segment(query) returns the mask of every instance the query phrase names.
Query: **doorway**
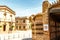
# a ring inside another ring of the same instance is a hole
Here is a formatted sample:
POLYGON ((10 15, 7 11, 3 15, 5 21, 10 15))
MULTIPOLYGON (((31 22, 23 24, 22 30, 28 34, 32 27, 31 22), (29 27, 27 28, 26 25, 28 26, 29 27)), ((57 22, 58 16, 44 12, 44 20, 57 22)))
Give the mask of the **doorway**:
POLYGON ((49 23, 50 35, 50 40, 60 40, 60 14, 56 13, 50 13, 49 16, 49 23))
POLYGON ((6 31, 6 25, 3 25, 3 31, 6 31))

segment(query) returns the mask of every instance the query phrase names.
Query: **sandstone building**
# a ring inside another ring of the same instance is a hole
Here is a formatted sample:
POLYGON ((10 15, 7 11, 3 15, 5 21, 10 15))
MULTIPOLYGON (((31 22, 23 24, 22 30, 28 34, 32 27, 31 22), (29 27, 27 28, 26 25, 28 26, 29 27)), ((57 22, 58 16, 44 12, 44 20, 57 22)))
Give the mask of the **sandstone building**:
POLYGON ((58 0, 57 3, 52 4, 50 8, 49 6, 48 12, 49 20, 48 18, 49 22, 49 32, 50 38, 49 36, 50 40, 60 40, 60 0, 58 0))
POLYGON ((60 11, 60 0, 55 0, 58 1, 53 3, 54 4, 47 4, 49 5, 45 7, 47 7, 45 11, 44 13, 43 11, 44 16, 43 14, 43 21, 44 33, 44 40, 60 40, 59 36, 60 38, 60 27, 59 29, 60 24, 59 19, 60 21, 60 13, 59 15, 60 11))
POLYGON ((7 33, 9 31, 15 30, 15 12, 11 9, 6 6, 0 6, 0 31, 1 33, 6 32, 7 33))
POLYGON ((37 15, 31 16, 31 20, 32 26, 31 24, 32 28, 32 40, 43 40, 43 15, 38 13, 37 15))
MULTIPOLYGON (((36 33, 38 32, 36 29, 37 26, 33 27, 34 25, 32 26, 32 40, 60 40, 60 0, 56 0, 57 2, 55 2, 52 4, 50 4, 48 0, 46 0, 43 2, 43 4, 42 4, 42 18, 43 20, 40 23, 42 22, 43 25, 42 27, 43 27, 43 32, 42 33, 44 34, 41 36, 41 34, 38 37, 36 33), (39 37, 40 36, 40 38, 39 37), (43 22, 42 22, 43 21, 43 22), (37 32, 36 31, 37 31, 37 32), (43 36, 43 37, 42 36, 43 36)), ((39 30, 39 32, 42 32, 39 30)), ((36 19, 36 18, 35 18, 36 19)), ((39 19, 39 18, 38 18, 39 19)), ((41 19, 40 19, 41 20, 41 19)), ((34 23, 33 23, 34 24, 34 23)), ((41 27, 41 26, 40 26, 41 27)), ((40 28, 39 28, 40 29, 40 28)))
POLYGON ((16 29, 19 30, 27 30, 32 29, 29 27, 31 27, 30 23, 29 18, 25 17, 16 17, 15 20, 16 20, 16 24, 14 25, 16 25, 16 29))
POLYGON ((32 26, 32 40, 48 40, 49 39, 49 36, 48 35, 50 34, 48 33, 49 31, 47 31, 48 29, 46 29, 47 27, 46 26, 48 26, 48 9, 50 7, 51 4, 48 2, 48 0, 45 0, 42 5, 42 13, 40 13, 36 15, 33 17, 33 20, 35 18, 35 21, 32 21, 34 25, 35 24, 34 26, 32 26), (36 24, 38 24, 37 26, 36 24), (38 21, 36 22, 36 21, 38 21), (38 22, 38 23, 37 23, 38 22), (48 36, 48 37, 47 36, 48 36))

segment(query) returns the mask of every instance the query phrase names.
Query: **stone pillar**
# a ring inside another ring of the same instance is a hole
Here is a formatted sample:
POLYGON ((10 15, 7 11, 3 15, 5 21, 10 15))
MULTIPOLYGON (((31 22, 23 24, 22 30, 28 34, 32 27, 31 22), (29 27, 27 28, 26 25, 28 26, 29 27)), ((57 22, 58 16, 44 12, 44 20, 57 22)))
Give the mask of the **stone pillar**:
POLYGON ((60 0, 55 0, 58 1, 60 2, 60 0))
POLYGON ((44 40, 50 40, 50 36, 49 29, 49 24, 48 20, 49 22, 48 17, 48 13, 46 12, 44 13, 43 14, 43 26, 44 36, 44 40))

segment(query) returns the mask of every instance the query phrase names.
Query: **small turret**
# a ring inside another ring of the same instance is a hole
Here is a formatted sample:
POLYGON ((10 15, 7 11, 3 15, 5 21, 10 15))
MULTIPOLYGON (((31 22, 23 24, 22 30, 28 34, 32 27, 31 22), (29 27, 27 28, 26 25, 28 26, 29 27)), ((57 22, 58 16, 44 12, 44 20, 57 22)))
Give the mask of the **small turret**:
POLYGON ((47 1, 49 0, 44 0, 47 1))
POLYGON ((58 1, 60 2, 60 0, 55 0, 58 1))
POLYGON ((48 8, 50 6, 50 2, 49 4, 48 0, 44 0, 43 4, 42 5, 42 12, 45 12, 48 8))

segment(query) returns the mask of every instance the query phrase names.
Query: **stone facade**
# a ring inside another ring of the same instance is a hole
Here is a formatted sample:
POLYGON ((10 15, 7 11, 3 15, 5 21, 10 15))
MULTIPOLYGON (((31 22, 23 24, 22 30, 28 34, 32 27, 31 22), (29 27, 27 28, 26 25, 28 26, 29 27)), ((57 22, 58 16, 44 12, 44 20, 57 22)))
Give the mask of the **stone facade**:
POLYGON ((60 40, 60 0, 56 3, 52 4, 48 11, 49 15, 49 23, 50 35, 50 40, 60 40))
MULTIPOLYGON (((59 29, 57 32, 58 26, 57 28, 58 24, 60 24, 59 22, 58 22, 60 18, 58 17, 60 14, 59 15, 55 13, 60 13, 59 11, 60 7, 59 3, 60 5, 60 0, 59 1, 58 0, 56 4, 55 2, 51 5, 48 4, 47 9, 46 7, 47 11, 46 9, 44 13, 43 11, 44 16, 43 14, 43 21, 44 33, 44 40, 60 40, 59 36, 60 38, 59 32, 60 34, 59 30, 60 31, 59 29), (46 31, 45 29, 46 27, 46 31), (57 26, 56 27, 56 25, 57 25, 57 26)), ((44 10, 44 9, 43 8, 43 10, 44 10)))
POLYGON ((51 4, 48 2, 48 0, 45 0, 42 5, 42 13, 39 13, 39 14, 35 15, 36 17, 35 17, 35 21, 34 22, 35 25, 34 26, 32 26, 32 29, 33 31, 32 31, 32 40, 49 40, 50 39, 50 36, 49 36, 49 27, 48 26, 49 25, 49 22, 48 22, 48 9, 50 7, 51 4), (41 23, 42 25, 39 25, 39 29, 41 29, 41 30, 38 31, 36 29, 37 27, 35 23, 39 22, 38 23, 41 23), (39 32, 39 34, 37 34, 39 32), (35 35, 34 35, 35 32, 35 35), (36 22, 36 21, 38 21, 36 22), (48 28, 46 29, 46 28, 48 28), (42 28, 42 29, 41 28, 42 28))
POLYGON ((29 30, 31 26, 29 25, 31 25, 29 21, 29 18, 25 17, 17 17, 15 18, 16 20, 16 29, 19 30, 29 30))
POLYGON ((8 33, 10 31, 16 30, 15 29, 15 12, 6 6, 0 6, 0 32, 3 33, 3 32, 8 33))
MULTIPOLYGON (((48 0, 46 0, 43 2, 43 4, 42 4, 42 16, 40 16, 42 18, 42 21, 41 21, 41 19, 39 19, 39 17, 37 16, 37 19, 35 17, 36 21, 39 21, 37 20, 38 18, 41 22, 40 23, 42 22, 43 25, 42 27, 43 27, 43 30, 42 30, 43 32, 42 33, 43 33, 43 35, 40 34, 38 37, 37 34, 36 34, 38 31, 36 29, 37 26, 36 25, 32 26, 32 40, 60 40, 60 27, 59 27, 60 26, 60 21, 59 21, 60 20, 60 14, 59 13, 60 13, 60 0, 57 0, 57 2, 54 2, 53 4, 51 4, 48 2, 48 0), (37 32, 36 31, 37 31, 37 32)), ((35 24, 35 20, 33 24, 35 24)), ((40 30, 39 30, 41 32, 40 30)), ((41 15, 41 14, 40 14, 41 15)), ((36 15, 35 15, 36 16, 36 15)), ((33 19, 32 19, 33 20, 33 19)), ((40 26, 41 27, 41 26, 40 26)), ((40 29, 40 28, 39 28, 40 29)))
POLYGON ((32 40, 43 40, 43 17, 42 19, 43 15, 42 14, 38 14, 34 16, 33 15, 32 22, 32 26, 31 24, 32 28, 32 40))

